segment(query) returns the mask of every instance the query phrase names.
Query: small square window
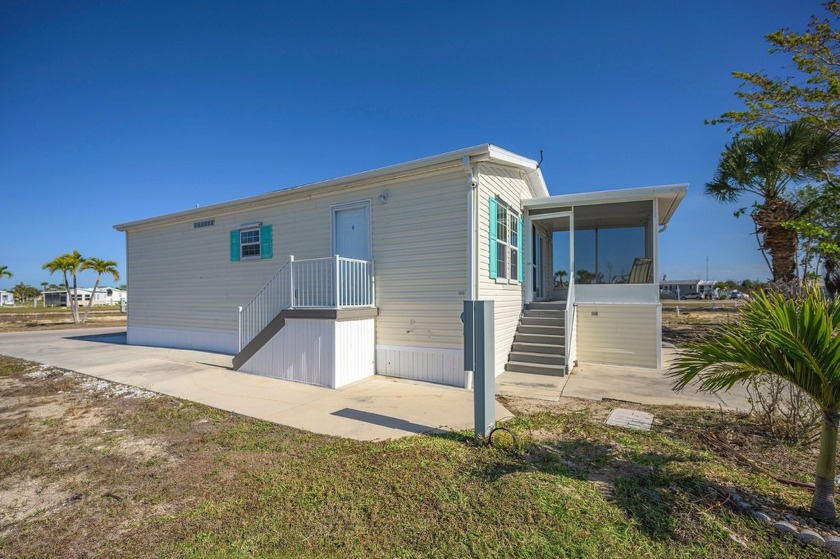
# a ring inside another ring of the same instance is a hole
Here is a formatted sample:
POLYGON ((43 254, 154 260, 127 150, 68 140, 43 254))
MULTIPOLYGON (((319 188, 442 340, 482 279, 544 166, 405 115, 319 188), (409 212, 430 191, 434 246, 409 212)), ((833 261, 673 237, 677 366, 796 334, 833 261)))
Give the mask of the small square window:
POLYGON ((260 230, 257 228, 253 229, 240 230, 240 236, 241 258, 260 257, 260 230))

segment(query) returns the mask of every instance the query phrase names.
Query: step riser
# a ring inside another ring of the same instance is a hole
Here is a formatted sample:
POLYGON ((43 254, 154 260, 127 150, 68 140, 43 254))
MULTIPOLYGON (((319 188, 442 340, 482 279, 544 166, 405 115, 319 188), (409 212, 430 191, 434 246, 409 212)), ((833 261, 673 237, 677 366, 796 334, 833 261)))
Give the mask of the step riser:
POLYGON ((535 334, 540 335, 561 336, 565 336, 565 329, 562 327, 538 325, 520 325, 517 330, 518 333, 523 334, 535 334))
POLYGON ((512 351, 517 352, 539 353, 560 355, 564 355, 564 345, 554 345, 547 347, 538 347, 515 341, 512 345, 512 351))
POLYGON ((517 342, 533 343, 555 345, 564 345, 564 336, 551 335, 525 334, 516 333, 514 341, 517 342))
POLYGON ((506 365, 505 369, 508 371, 523 373, 548 375, 549 376, 564 376, 565 372, 562 366, 553 367, 551 366, 543 366, 512 362, 506 365))
POLYGON ((565 357, 561 354, 541 354, 513 351, 509 357, 509 361, 513 361, 523 363, 544 364, 561 366, 565 364, 565 357))

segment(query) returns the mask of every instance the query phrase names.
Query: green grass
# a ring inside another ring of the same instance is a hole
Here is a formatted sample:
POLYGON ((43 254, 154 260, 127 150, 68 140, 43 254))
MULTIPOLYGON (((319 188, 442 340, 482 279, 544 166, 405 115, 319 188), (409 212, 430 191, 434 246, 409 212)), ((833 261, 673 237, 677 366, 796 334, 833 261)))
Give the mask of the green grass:
MULTIPOLYGON (((735 421, 718 413, 657 410, 657 429, 647 433, 609 428, 590 410, 555 409, 519 415, 504 425, 517 435, 519 453, 472 444, 470 432, 410 437, 387 442, 360 442, 313 434, 165 397, 150 399, 91 399, 61 384, 61 394, 102 414, 103 424, 70 437, 70 420, 54 425, 41 421, 36 431, 0 432, 0 477, 31 475, 56 483, 66 482, 85 498, 27 520, 0 538, 0 555, 43 557, 55 555, 201 557, 525 557, 788 557, 821 556, 818 550, 804 549, 723 503, 719 490, 730 485, 747 494, 760 495, 793 512, 807 508, 808 492, 777 484, 710 453, 696 438, 713 423, 735 421), (166 449, 167 459, 119 454, 120 440, 154 440, 166 449), (102 496, 109 491, 121 499, 102 496)), ((9 377, 31 365, 0 357, 0 369, 9 377)))

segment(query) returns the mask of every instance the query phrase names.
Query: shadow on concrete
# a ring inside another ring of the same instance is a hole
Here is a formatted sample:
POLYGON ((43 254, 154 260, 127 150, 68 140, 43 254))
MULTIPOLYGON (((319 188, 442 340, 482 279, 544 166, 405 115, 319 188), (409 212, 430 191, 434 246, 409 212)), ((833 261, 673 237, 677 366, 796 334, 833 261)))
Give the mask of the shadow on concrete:
POLYGON ((84 341, 102 343, 121 345, 127 345, 126 332, 117 332, 115 333, 100 334, 92 335, 70 336, 66 336, 65 339, 72 340, 84 341))
POLYGON ((445 430, 438 428, 420 424, 393 417, 355 409, 345 408, 331 413, 331 415, 382 426, 417 433, 443 433, 445 430))

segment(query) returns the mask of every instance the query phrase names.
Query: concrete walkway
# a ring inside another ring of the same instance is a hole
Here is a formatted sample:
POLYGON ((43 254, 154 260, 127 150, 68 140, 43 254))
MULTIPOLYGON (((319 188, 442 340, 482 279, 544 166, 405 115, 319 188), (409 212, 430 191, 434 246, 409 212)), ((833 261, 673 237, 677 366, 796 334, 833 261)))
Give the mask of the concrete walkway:
MULTIPOLYGON (((230 369, 232 356, 207 352, 125 345, 125 328, 94 328, 0 334, 0 353, 74 371, 95 377, 197 402, 217 408, 313 432, 362 440, 379 440, 438 430, 473 429, 473 392, 461 389, 378 376, 335 390, 236 372, 230 369)), ((497 403, 496 418, 500 419, 513 415, 497 403)))
POLYGON ((672 391, 672 380, 664 376, 664 372, 670 365, 678 350, 671 348, 663 348, 663 370, 638 367, 629 367, 601 364, 580 364, 569 377, 562 391, 562 396, 589 399, 612 399, 652 405, 681 405, 747 411, 751 408, 748 403, 746 390, 740 384, 728 391, 715 394, 699 392, 689 386, 679 393, 672 391))
POLYGON ((701 393, 690 387, 676 394, 671 388, 673 382, 664 376, 664 369, 668 368, 676 353, 674 348, 663 348, 663 370, 646 368, 591 363, 579 364, 570 375, 563 377, 507 372, 497 377, 497 392, 502 395, 540 399, 557 402, 566 397, 598 400, 607 399, 654 405, 680 405, 748 411, 750 407, 747 401, 747 394, 743 387, 737 386, 729 391, 716 394, 701 393))

